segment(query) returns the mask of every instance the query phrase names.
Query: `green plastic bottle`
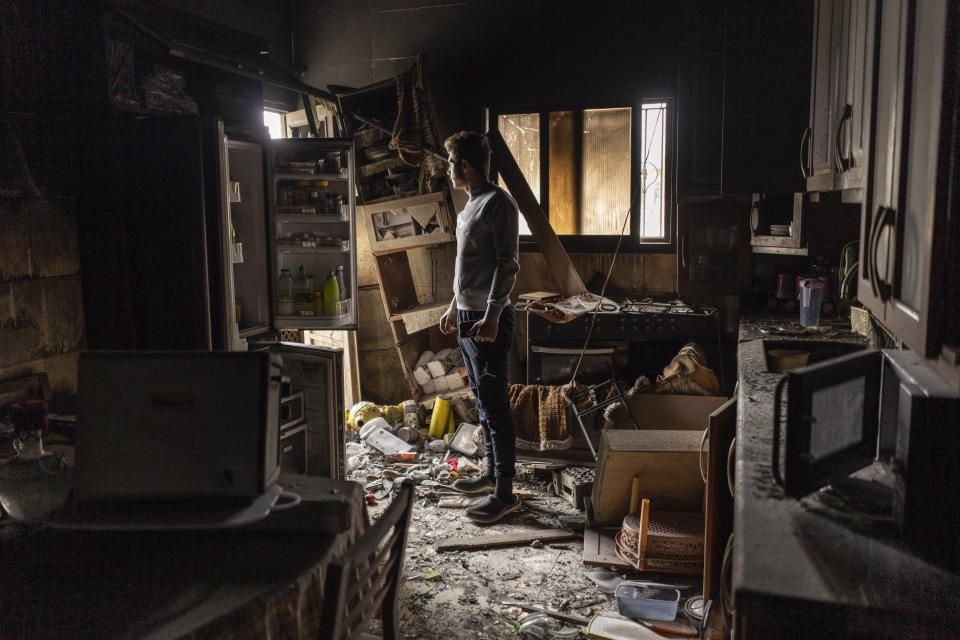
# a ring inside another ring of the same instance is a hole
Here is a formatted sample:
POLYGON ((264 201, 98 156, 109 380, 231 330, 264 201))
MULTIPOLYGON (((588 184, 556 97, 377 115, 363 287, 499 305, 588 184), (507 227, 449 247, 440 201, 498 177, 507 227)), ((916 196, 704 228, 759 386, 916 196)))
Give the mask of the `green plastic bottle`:
POLYGON ((329 271, 323 289, 323 310, 325 316, 334 316, 338 315, 338 310, 340 299, 340 292, 336 277, 333 271, 329 271))

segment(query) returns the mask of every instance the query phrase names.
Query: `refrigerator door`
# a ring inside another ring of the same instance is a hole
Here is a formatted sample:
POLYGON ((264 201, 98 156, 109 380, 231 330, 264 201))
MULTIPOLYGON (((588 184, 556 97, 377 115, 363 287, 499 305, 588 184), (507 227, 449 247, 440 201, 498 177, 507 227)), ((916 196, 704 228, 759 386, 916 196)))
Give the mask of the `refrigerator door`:
POLYGON ((275 329, 347 330, 357 328, 356 277, 355 158, 351 139, 271 139, 269 147, 268 207, 270 211, 268 233, 272 253, 271 298, 275 329), (337 276, 338 268, 342 268, 342 292, 337 276))
POLYGON ((222 250, 225 260, 224 269, 231 287, 230 295, 226 300, 233 342, 230 350, 246 348, 244 340, 270 331, 273 325, 271 316, 272 274, 267 220, 265 154, 266 140, 260 141, 226 139, 225 147, 227 172, 223 177, 227 216, 225 223, 226 234, 221 235, 222 250))
POLYGON ((222 171, 222 126, 219 121, 190 116, 139 119, 128 124, 124 135, 125 149, 124 199, 129 212, 126 221, 127 249, 126 266, 133 307, 137 350, 197 350, 224 349, 226 345, 223 311, 224 284, 218 243, 209 241, 220 237, 222 219, 219 175, 222 171))
POLYGON ((268 349, 282 358, 281 376, 289 380, 289 388, 281 393, 285 398, 303 391, 303 417, 306 427, 307 471, 309 475, 339 479, 344 477, 345 418, 344 411, 342 350, 292 343, 250 343, 250 350, 268 349))

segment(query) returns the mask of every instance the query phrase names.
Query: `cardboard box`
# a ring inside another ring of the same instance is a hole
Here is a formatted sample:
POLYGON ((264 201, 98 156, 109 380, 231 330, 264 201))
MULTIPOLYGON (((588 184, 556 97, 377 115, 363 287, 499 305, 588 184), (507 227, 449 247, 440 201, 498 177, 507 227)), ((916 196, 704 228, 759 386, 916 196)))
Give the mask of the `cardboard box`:
POLYGON ((708 426, 710 414, 727 401, 726 397, 638 394, 630 399, 634 414, 641 425, 638 431, 629 420, 617 424, 625 428, 606 428, 601 435, 596 476, 591 497, 594 524, 619 526, 628 512, 633 476, 641 479, 641 498, 650 498, 652 511, 701 511, 704 492, 704 486, 699 469, 700 444, 703 431, 708 426))

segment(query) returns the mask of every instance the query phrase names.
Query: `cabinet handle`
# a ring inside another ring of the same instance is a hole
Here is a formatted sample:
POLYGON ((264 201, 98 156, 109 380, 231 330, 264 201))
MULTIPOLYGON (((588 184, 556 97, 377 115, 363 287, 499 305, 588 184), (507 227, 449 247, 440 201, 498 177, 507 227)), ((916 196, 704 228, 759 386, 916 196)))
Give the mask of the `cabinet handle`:
POLYGON ((850 168, 850 159, 843 156, 842 145, 842 135, 844 124, 852 115, 852 108, 850 104, 845 104, 841 117, 837 125, 835 140, 835 165, 838 173, 842 173, 846 171, 850 168))
POLYGON ((780 471, 780 443, 781 421, 781 393, 788 376, 784 375, 778 382, 775 388, 774 395, 773 445, 772 465, 771 463, 774 480, 780 487, 785 488, 784 479, 780 471))
POLYGON ((889 225, 888 218, 895 215, 895 211, 890 208, 882 208, 882 212, 879 213, 875 234, 872 260, 875 277, 878 296, 881 302, 887 302, 892 296, 892 285, 881 277, 876 260, 878 253, 876 246, 879 242, 881 234, 884 228, 889 225))
POLYGON ((809 176, 807 147, 811 133, 811 128, 808 126, 804 131, 801 139, 800 148, 800 167, 802 176, 806 180, 809 176))
POLYGON ((685 234, 681 233, 679 238, 680 242, 680 248, 679 246, 681 260, 681 264, 682 268, 687 269, 687 264, 685 252, 685 234))
POLYGON ((874 258, 875 246, 875 234, 878 221, 882 215, 883 211, 883 207, 879 207, 875 215, 871 217, 870 226, 868 234, 865 259, 863 263, 866 271, 866 277, 870 284, 874 297, 879 299, 879 292, 876 285, 875 262, 874 258))

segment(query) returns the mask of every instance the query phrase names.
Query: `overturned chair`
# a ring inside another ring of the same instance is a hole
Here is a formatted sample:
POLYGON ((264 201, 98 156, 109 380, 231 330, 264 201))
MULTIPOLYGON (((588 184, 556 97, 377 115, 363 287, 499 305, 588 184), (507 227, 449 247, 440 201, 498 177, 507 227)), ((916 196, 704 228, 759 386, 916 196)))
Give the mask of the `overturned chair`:
POLYGON ((326 622, 329 635, 324 636, 336 640, 372 640, 378 637, 365 633, 378 610, 381 614, 384 640, 398 640, 397 595, 402 572, 404 552, 414 496, 413 481, 405 480, 392 502, 382 515, 343 556, 331 563, 326 574, 323 618, 326 622))

